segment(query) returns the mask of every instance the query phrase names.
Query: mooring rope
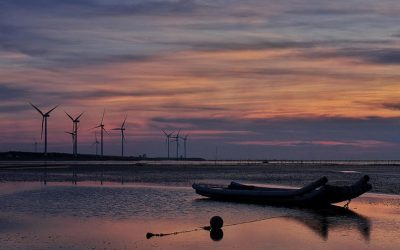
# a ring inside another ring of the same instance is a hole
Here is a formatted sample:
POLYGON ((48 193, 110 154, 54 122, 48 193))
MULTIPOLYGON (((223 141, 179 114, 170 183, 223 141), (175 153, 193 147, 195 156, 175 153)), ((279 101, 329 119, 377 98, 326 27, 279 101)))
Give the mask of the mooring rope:
MULTIPOLYGON (((180 234, 185 233, 194 232, 202 230, 206 230, 208 231, 212 230, 212 227, 210 226, 202 226, 204 227, 199 227, 194 229, 188 230, 179 231, 168 233, 153 233, 149 232, 146 234, 146 238, 149 239, 153 237, 162 237, 167 236, 180 234)), ((279 218, 290 217, 290 215, 281 215, 277 216, 273 216, 261 219, 259 219, 248 221, 241 222, 224 225, 223 227, 237 226, 238 225, 246 224, 263 221, 272 219, 279 218)))

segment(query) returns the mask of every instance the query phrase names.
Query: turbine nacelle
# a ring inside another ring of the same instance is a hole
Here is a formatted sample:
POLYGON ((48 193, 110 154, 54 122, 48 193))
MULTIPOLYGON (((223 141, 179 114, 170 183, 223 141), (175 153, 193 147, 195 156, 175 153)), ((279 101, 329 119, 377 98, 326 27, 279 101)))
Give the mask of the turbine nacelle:
POLYGON ((85 113, 83 112, 80 114, 75 118, 73 118, 70 114, 65 111, 64 111, 69 118, 70 118, 72 122, 77 123, 81 122, 80 121, 79 118, 85 113))
POLYGON ((33 104, 29 102, 30 105, 42 116, 41 133, 41 140, 43 137, 43 130, 45 133, 45 142, 44 153, 47 154, 47 118, 50 117, 50 113, 58 107, 60 105, 57 105, 48 111, 49 112, 43 113, 38 107, 33 104))

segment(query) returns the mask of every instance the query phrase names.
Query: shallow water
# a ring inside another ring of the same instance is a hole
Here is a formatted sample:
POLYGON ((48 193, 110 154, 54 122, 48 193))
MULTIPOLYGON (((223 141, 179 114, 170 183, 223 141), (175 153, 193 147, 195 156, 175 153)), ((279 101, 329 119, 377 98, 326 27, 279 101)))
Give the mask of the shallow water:
POLYGON ((156 249, 264 249, 268 248, 291 249, 336 249, 340 248, 351 249, 397 249, 400 244, 400 197, 396 195, 384 195, 368 194, 351 202, 350 211, 338 208, 321 211, 211 201, 196 195, 191 187, 156 185, 143 185, 113 183, 81 182, 76 185, 65 183, 49 183, 45 185, 37 182, 0 183, 0 249, 156 249), (210 218, 215 215, 219 215, 224 219, 223 236, 218 242, 210 238, 210 232, 202 229, 197 231, 161 237, 146 238, 146 232, 165 233, 195 229, 201 226, 207 226, 210 218))
POLYGON ((369 175, 374 192, 400 194, 400 176, 399 165, 339 165, 331 166, 314 164, 274 165, 268 164, 224 165, 198 165, 183 161, 179 165, 169 161, 165 166, 162 162, 153 165, 139 164, 128 162, 119 163, 113 162, 105 162, 101 164, 80 162, 57 162, 46 165, 30 166, 35 162, 21 162, 17 161, 13 163, 0 162, 0 182, 5 182, 21 181, 25 182, 34 181, 63 182, 106 181, 130 183, 155 183, 159 185, 174 186, 189 186, 194 182, 228 183, 232 180, 241 182, 260 183, 295 186, 303 186, 324 176, 328 178, 331 185, 348 185, 365 175, 369 175))

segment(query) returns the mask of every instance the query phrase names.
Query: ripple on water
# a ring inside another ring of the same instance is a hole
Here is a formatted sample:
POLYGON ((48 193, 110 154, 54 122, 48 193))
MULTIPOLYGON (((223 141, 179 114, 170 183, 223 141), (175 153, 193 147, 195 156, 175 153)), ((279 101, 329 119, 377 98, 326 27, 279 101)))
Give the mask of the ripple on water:
MULTIPOLYGON (((24 214, 35 214, 59 216, 70 216, 87 218, 90 217, 108 217, 114 219, 134 218, 149 219, 155 219, 160 218, 167 219, 171 219, 182 216, 205 217, 213 214, 217 214, 229 210, 233 218, 239 216, 243 217, 243 209, 248 209, 249 205, 228 203, 212 202, 199 198, 191 188, 135 187, 106 187, 100 186, 96 187, 74 186, 49 186, 39 189, 34 189, 6 195, 0 196, 0 210, 4 212, 8 212, 24 214)), ((253 205, 251 210, 253 214, 259 212, 265 213, 265 207, 253 205)))
POLYGON ((358 209, 353 211, 340 208, 319 211, 213 201, 200 198, 190 187, 114 185, 106 185, 76 186, 64 183, 38 187, 0 195, 0 242, 5 249, 15 248, 20 249, 36 249, 77 248, 111 248, 130 249, 136 247, 143 249, 157 247, 168 249, 183 249, 198 248, 199 244, 209 248, 231 249, 237 247, 244 249, 255 248, 264 249, 267 243, 273 248, 292 248, 296 246, 307 248, 358 248, 375 247, 388 248, 399 244, 397 234, 400 223, 398 214, 390 212, 398 207, 398 196, 389 197, 378 195, 366 195, 356 200, 351 206, 358 209), (144 236, 148 232, 172 232, 206 225, 212 215, 221 215, 224 220, 224 240, 214 244, 208 237, 208 232, 180 234, 175 237, 155 238, 147 241, 144 236), (384 208, 381 203, 390 199, 394 201, 389 210, 384 208), (275 219, 261 221, 260 219, 275 217, 275 219), (228 226, 236 223, 242 224, 235 226, 228 226), (253 223, 241 223, 253 221, 258 220, 253 223), (299 244, 300 241, 309 243, 299 244))

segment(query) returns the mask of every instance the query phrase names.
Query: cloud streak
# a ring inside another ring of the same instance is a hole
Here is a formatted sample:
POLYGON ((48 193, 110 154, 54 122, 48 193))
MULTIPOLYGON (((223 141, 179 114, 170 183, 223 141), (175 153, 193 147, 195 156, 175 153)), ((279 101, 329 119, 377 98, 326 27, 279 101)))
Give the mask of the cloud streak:
POLYGON ((352 141, 302 141, 296 140, 298 141, 249 141, 231 142, 232 144, 241 145, 245 145, 268 146, 272 146, 295 147, 302 146, 306 145, 311 146, 336 147, 340 147, 363 148, 381 148, 384 146, 390 146, 394 144, 383 141, 360 140, 352 141))
MULTIPOLYGON (((44 107, 60 103, 62 107, 74 113, 85 112, 81 142, 90 145, 94 135, 88 129, 96 124, 103 108, 107 108, 106 126, 116 126, 128 113, 130 129, 127 133, 134 143, 126 147, 133 153, 160 156, 164 150, 159 128, 174 130, 181 128, 192 135, 192 145, 198 156, 213 157, 215 145, 225 149, 225 157, 251 157, 260 158, 270 156, 286 158, 330 158, 397 157, 399 146, 395 135, 399 124, 398 85, 400 80, 398 28, 400 5, 395 1, 385 0, 360 4, 357 0, 329 2, 316 0, 262 1, 157 0, 153 1, 135 0, 106 1, 102 0, 2 0, 0 4, 0 96, 2 100, 0 106, 2 141, 6 148, 29 147, 27 138, 37 135, 36 126, 40 125, 37 115, 26 103, 30 101, 44 107)), ((62 152, 70 149, 62 144, 71 141, 65 134, 65 114, 56 112, 51 118, 50 138, 57 142, 54 146, 62 152)), ((107 138, 110 154, 119 146, 116 134, 107 138)), ((92 148, 83 146, 83 150, 90 153, 92 148)))
POLYGON ((95 16, 114 16, 137 15, 167 15, 186 14, 194 11, 200 6, 191 0, 187 1, 151 1, 112 1, 82 0, 58 0, 54 1, 50 0, 42 0, 34 2, 27 0, 3 0, 1 6, 7 10, 16 10, 24 8, 28 8, 36 11, 40 13, 44 11, 52 11, 52 14, 58 14, 62 13, 67 16, 79 17, 80 15, 84 14, 88 17, 95 16))

